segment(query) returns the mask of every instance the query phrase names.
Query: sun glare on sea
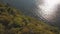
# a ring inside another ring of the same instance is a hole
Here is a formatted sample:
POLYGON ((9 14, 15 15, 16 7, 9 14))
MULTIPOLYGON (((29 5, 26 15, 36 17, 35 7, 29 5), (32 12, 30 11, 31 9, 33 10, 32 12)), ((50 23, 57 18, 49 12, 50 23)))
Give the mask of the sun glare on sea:
POLYGON ((43 16, 41 17, 43 17, 48 20, 50 20, 54 17, 56 16, 54 14, 56 13, 55 10, 56 7, 58 3, 59 5, 60 0, 43 0, 44 3, 42 5, 38 5, 38 7, 42 10, 38 12, 43 16))

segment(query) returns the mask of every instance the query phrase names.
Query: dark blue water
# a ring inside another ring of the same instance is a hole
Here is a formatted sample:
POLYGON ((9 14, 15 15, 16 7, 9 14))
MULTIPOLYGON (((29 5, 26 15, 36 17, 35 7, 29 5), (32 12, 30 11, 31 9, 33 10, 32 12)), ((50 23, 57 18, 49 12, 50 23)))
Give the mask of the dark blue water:
POLYGON ((0 0, 0 1, 4 3, 8 3, 10 6, 15 7, 19 9, 25 14, 31 16, 36 16, 34 12, 37 6, 36 5, 36 0, 0 0))

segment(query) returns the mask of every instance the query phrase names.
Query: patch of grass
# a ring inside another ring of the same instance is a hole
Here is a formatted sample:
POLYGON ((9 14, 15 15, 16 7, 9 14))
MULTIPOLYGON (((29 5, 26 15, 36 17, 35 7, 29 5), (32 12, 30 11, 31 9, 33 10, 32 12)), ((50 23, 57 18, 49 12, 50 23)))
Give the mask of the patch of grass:
POLYGON ((20 13, 22 12, 14 8, 8 7, 8 5, 0 4, 0 34, 60 34, 59 32, 60 32, 58 29, 58 28, 53 27, 44 23, 44 22, 31 17, 23 15, 24 14, 20 13))

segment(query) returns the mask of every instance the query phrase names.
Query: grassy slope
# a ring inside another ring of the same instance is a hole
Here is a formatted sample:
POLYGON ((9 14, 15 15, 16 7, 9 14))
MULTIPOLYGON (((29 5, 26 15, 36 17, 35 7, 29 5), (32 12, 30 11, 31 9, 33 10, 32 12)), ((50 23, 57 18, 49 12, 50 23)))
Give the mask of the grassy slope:
POLYGON ((0 34, 59 34, 59 32, 57 28, 53 27, 48 25, 43 22, 31 17, 23 15, 20 11, 14 8, 8 7, 7 5, 1 4, 0 5, 0 34))

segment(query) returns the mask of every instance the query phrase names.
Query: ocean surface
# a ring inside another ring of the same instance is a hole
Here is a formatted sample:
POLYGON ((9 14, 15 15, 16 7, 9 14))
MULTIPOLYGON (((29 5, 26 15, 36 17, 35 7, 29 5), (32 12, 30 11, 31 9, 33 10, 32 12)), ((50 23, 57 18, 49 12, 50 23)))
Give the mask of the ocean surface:
MULTIPOLYGON (((60 10, 59 7, 60 7, 60 5, 59 4, 57 10, 54 9, 55 11, 54 13, 57 13, 52 16, 53 18, 49 18, 49 15, 47 15, 48 19, 45 16, 44 14, 47 13, 49 14, 48 11, 41 14, 39 12, 41 12, 41 9, 39 8, 39 5, 42 5, 44 3, 41 0, 0 0, 0 2, 5 3, 7 4, 8 3, 9 5, 13 7, 16 7, 17 9, 21 10, 25 15, 31 16, 39 19, 41 19, 49 23, 48 24, 56 25, 57 26, 60 27, 59 23, 60 24, 60 11, 59 11, 60 10), (41 17, 41 15, 44 15, 44 16, 41 17), (55 16, 57 16, 56 18, 55 16), (56 12, 56 11, 58 11, 56 12), (54 15, 56 15, 54 16, 54 15), (55 18, 53 19, 53 18, 55 18), (44 18, 45 17, 45 18, 44 18), (51 19, 51 20, 50 20, 51 19), (48 21, 49 21, 49 22, 48 21)), ((48 5, 50 5, 51 2, 48 5)), ((47 7, 45 6, 47 8, 47 7)), ((52 3, 53 4, 53 3, 52 3)), ((49 8, 48 8, 49 9, 49 8)), ((51 17, 51 16, 50 16, 51 17)))

